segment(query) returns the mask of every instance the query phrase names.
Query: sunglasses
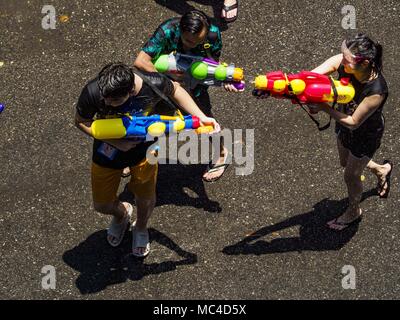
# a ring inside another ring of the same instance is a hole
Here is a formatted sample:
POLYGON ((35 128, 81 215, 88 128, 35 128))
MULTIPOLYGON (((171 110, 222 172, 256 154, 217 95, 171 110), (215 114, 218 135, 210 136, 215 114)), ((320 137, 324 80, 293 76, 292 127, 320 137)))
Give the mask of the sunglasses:
POLYGON ((366 60, 366 58, 358 54, 353 54, 350 49, 353 47, 351 45, 350 48, 347 47, 346 40, 344 40, 341 46, 341 51, 345 59, 350 63, 356 65, 354 64, 359 64, 364 61, 366 60))

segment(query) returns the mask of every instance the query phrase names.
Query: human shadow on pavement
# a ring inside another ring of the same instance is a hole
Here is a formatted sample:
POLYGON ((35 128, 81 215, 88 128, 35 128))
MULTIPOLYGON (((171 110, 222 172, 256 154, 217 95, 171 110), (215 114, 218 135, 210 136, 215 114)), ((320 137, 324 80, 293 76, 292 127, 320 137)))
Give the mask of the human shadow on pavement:
MULTIPOLYGON (((228 255, 252 254, 256 255, 277 253, 309 251, 319 251, 340 250, 355 235, 358 229, 358 224, 352 225, 341 231, 331 230, 326 226, 327 222, 337 217, 344 212, 348 204, 348 197, 340 201, 325 199, 317 203, 312 211, 298 215, 280 222, 273 225, 264 227, 254 232, 236 244, 225 247, 222 252, 228 255), (279 236, 279 232, 295 226, 300 226, 299 237, 281 237, 275 238, 270 241, 261 240, 255 241, 259 238, 270 235, 274 237, 279 236)), ((362 201, 371 196, 376 196, 376 189, 371 190, 363 193, 362 201)))
POLYGON ((196 208, 202 208, 204 211, 214 213, 220 213, 222 209, 218 201, 210 200, 205 189, 204 183, 202 179, 202 175, 205 171, 206 165, 186 165, 178 164, 176 165, 163 165, 159 166, 158 186, 158 192, 157 205, 166 205, 171 204, 179 206, 188 206, 196 208))
POLYGON ((146 259, 137 258, 130 254, 132 246, 132 237, 131 233, 125 235, 124 239, 120 246, 116 248, 111 247, 106 240, 106 230, 98 231, 92 234, 84 241, 75 247, 67 251, 63 255, 63 261, 72 268, 80 272, 78 277, 75 282, 81 294, 90 294, 99 292, 112 285, 126 282, 128 280, 137 281, 149 275, 159 274, 176 270, 178 266, 188 265, 197 263, 197 255, 186 251, 181 248, 173 241, 164 234, 154 229, 149 228, 150 242, 157 242, 179 255, 182 259, 176 261, 170 260, 157 263, 146 264, 146 259))
MULTIPOLYGON (((228 25, 221 17, 221 13, 223 5, 224 0, 193 0, 190 2, 195 2, 207 6, 212 6, 213 12, 214 17, 210 17, 213 24, 219 27, 221 31, 225 31, 228 29, 228 25)), ((155 0, 156 3, 176 12, 177 14, 182 15, 189 11, 196 9, 200 9, 194 7, 185 0, 155 0)))
MULTIPOLYGON (((190 207, 198 208, 211 213, 219 213, 223 211, 218 201, 210 200, 205 189, 204 183, 202 180, 202 175, 205 171, 206 165, 197 165, 167 164, 165 165, 159 165, 157 187, 157 197, 156 206, 171 205, 190 207)), ((135 202, 134 195, 125 187, 123 192, 119 196, 119 200, 133 203, 135 202)))

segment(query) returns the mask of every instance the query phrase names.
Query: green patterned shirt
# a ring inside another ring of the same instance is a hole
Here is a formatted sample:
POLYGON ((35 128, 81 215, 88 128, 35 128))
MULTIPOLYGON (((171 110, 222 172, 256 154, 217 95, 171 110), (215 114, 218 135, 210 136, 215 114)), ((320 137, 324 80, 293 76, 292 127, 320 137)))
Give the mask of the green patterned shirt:
POLYGON ((187 52, 184 52, 181 41, 180 18, 171 18, 162 23, 143 47, 142 50, 154 59, 156 59, 163 54, 168 54, 174 51, 182 53, 191 54, 196 56, 207 57, 211 56, 213 59, 218 61, 221 53, 222 45, 221 33, 218 27, 214 25, 211 25, 205 44, 209 44, 211 46, 207 51, 204 47, 204 43, 187 52))

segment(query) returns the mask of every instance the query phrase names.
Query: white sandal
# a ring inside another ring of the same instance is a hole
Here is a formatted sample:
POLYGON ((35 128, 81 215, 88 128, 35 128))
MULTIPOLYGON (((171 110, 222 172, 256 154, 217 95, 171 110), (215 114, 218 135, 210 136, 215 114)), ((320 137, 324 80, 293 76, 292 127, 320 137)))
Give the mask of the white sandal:
POLYGON ((114 216, 109 227, 107 231, 107 240, 109 244, 113 247, 115 247, 119 246, 123 239, 126 230, 128 226, 133 212, 133 208, 131 204, 128 203, 129 206, 127 214, 124 219, 122 223, 116 223, 116 219, 114 216), (114 239, 114 241, 111 241, 108 236, 112 236, 114 239))

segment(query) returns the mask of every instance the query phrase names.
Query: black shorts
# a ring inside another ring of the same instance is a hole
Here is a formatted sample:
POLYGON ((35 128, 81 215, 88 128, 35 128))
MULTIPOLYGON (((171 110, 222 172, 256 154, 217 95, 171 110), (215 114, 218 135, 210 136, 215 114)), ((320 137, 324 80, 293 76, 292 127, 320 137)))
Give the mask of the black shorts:
POLYGON ((374 155, 379 148, 380 147, 384 129, 383 127, 378 130, 374 130, 373 132, 363 132, 355 130, 352 131, 346 128, 336 125, 335 131, 339 140, 345 148, 349 150, 354 157, 359 158, 367 157, 370 159, 372 159, 374 155))

